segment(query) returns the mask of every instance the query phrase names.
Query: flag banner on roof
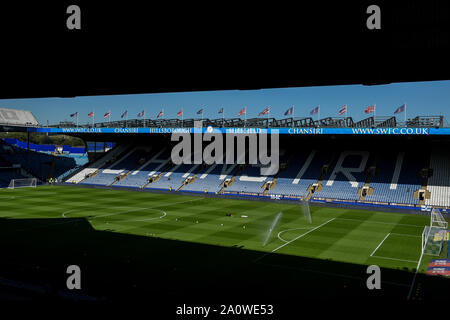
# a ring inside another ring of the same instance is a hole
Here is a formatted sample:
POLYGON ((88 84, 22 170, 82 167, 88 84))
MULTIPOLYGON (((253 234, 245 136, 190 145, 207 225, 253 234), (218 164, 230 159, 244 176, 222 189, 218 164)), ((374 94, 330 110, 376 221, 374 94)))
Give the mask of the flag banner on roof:
POLYGON ((93 117, 94 116, 94 112, 90 112, 88 115, 88 117, 93 117))
POLYGON ((290 107, 292 108, 287 109, 285 113, 284 114, 285 116, 290 115, 292 115, 294 111, 294 106, 290 107))
POLYGON ((104 114, 104 118, 109 118, 111 115, 111 111, 110 110, 108 111, 104 114))
POLYGON ((164 109, 162 109, 157 116, 157 118, 164 116, 164 109))
POLYGON ((406 107, 406 106, 404 103, 403 105, 397 108, 394 112, 394 114, 397 114, 405 111, 406 107))
POLYGON ((121 118, 123 118, 127 116, 128 112, 128 110, 126 110, 121 116, 121 118))
POLYGON ((183 114, 183 110, 180 110, 177 114, 177 116, 182 116, 183 114))
POLYGON ((270 113, 270 107, 267 107, 257 115, 260 116, 265 115, 270 113))
POLYGON ((341 115, 347 112, 347 105, 345 105, 340 109, 339 110, 338 114, 341 115))
POLYGON ((197 111, 197 114, 203 114, 203 109, 201 109, 197 111))
POLYGON ((375 105, 370 105, 372 106, 368 106, 365 110, 365 113, 371 113, 375 111, 375 105))
POLYGON ((318 106, 314 108, 310 113, 311 115, 316 114, 319 112, 320 106, 318 106))
POLYGON ((145 114, 145 110, 141 111, 140 114, 139 112, 137 116, 139 117, 143 117, 145 114))
POLYGON ((219 114, 223 114, 224 112, 224 108, 222 107, 218 112, 219 114))
POLYGON ((238 115, 241 116, 242 114, 246 114, 246 107, 243 108, 243 109, 239 111, 238 115))
POLYGON ((76 112, 72 114, 69 116, 72 117, 78 116, 78 112, 76 112))

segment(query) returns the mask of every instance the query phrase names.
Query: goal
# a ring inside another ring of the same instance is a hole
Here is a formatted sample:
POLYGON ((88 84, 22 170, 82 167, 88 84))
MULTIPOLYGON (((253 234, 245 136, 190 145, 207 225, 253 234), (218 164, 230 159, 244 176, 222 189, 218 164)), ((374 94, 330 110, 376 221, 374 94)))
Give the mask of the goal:
POLYGON ((11 189, 27 187, 36 187, 37 183, 37 179, 35 178, 26 178, 22 179, 13 179, 11 180, 8 188, 11 189))
POLYGON ((446 229, 448 228, 448 223, 442 215, 439 209, 433 208, 431 212, 431 221, 430 226, 439 228, 446 229))
POLYGON ((428 255, 439 256, 442 250, 444 240, 447 230, 448 226, 448 222, 444 218, 441 213, 438 209, 433 208, 431 212, 431 217, 430 226, 425 226, 424 230, 422 233, 422 253, 428 255))

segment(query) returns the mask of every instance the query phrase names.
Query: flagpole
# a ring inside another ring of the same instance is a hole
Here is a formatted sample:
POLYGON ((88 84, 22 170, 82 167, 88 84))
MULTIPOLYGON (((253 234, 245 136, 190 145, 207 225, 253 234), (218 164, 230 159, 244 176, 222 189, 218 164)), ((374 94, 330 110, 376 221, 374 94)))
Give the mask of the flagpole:
POLYGON ((407 127, 406 116, 406 110, 407 112, 406 107, 406 103, 404 104, 405 106, 404 115, 404 119, 405 127, 407 127))
POLYGON ((224 126, 224 107, 222 107, 222 129, 224 126))
POLYGON ((374 125, 376 128, 376 103, 374 106, 374 125))
POLYGON ((182 113, 182 127, 184 127, 184 113, 183 108, 181 109, 182 113))
POLYGON ((246 126, 246 107, 243 108, 245 108, 244 112, 245 111, 244 115, 245 113, 245 116, 244 129, 246 126))
POLYGON ((318 124, 320 127, 320 105, 318 105, 318 124))
POLYGON ((78 120, 78 111, 76 117, 77 115, 77 123, 76 127, 78 128, 79 121, 78 120))
POLYGON ((294 127, 295 112, 295 107, 293 104, 292 109, 293 107, 293 112, 292 116, 293 120, 292 123, 292 127, 294 127))
POLYGON ((345 126, 347 126, 348 111, 348 105, 346 105, 346 113, 345 122, 345 126))

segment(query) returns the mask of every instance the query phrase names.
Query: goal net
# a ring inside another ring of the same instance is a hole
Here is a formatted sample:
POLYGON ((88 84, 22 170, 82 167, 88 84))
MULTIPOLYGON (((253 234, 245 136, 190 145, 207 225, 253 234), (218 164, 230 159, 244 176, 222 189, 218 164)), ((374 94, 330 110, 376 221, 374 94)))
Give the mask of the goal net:
POLYGON ((448 227, 448 223, 442 215, 439 209, 433 208, 431 212, 431 221, 430 226, 433 227, 447 229, 448 227))
POLYGON ((11 180, 8 188, 11 189, 27 187, 36 187, 37 183, 37 179, 35 178, 27 178, 23 179, 13 179, 11 180))
POLYGON ((437 228, 435 227, 425 226, 424 230, 422 234, 422 253, 428 255, 439 256, 442 250, 443 244, 444 239, 446 231, 445 229, 437 228))
POLYGON ((430 226, 425 226, 424 230, 422 234, 422 253, 429 255, 437 256, 441 253, 446 232, 448 227, 448 223, 442 215, 440 210, 433 208, 431 212, 431 217, 430 226))

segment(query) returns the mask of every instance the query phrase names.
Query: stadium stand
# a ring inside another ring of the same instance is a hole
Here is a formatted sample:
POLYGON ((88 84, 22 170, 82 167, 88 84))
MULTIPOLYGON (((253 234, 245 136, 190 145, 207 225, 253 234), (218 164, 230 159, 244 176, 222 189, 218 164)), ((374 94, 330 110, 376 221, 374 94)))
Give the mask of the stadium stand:
POLYGON ((67 177, 65 181, 69 183, 79 183, 86 179, 91 175, 96 173, 99 169, 108 164, 115 161, 128 147, 124 145, 119 145, 106 153, 100 158, 94 162, 90 163, 79 171, 75 172, 67 177))
POLYGON ((52 177, 56 177, 73 168, 76 167, 76 163, 73 158, 67 157, 61 155, 59 156, 46 153, 38 152, 21 148, 14 145, 11 145, 0 139, 1 143, 3 146, 2 158, 12 164, 18 165, 34 177, 38 178, 39 180, 44 181, 52 177))
POLYGON ((428 182, 428 189, 431 193, 430 199, 425 200, 425 204, 435 206, 450 207, 450 154, 449 150, 436 149, 431 153, 430 164, 430 168, 434 171, 428 182))
POLYGON ((67 182, 136 188, 157 189, 192 192, 233 193, 239 194, 280 195, 303 197, 310 199, 332 199, 417 205, 422 203, 445 206, 449 205, 450 186, 444 182, 449 181, 447 165, 448 155, 433 153, 429 162, 430 154, 425 152, 420 154, 400 151, 392 154, 381 154, 364 150, 348 150, 337 152, 326 150, 313 150, 291 154, 287 153, 281 157, 281 169, 276 176, 260 176, 260 165, 192 164, 175 165, 170 162, 170 148, 151 148, 119 146, 113 149, 102 158, 70 178, 67 182), (419 172, 429 166, 436 172, 430 177, 428 185, 424 184, 419 172), (418 190, 428 190, 432 196, 421 200, 417 195, 418 190), (372 190, 362 194, 362 187, 372 190))

